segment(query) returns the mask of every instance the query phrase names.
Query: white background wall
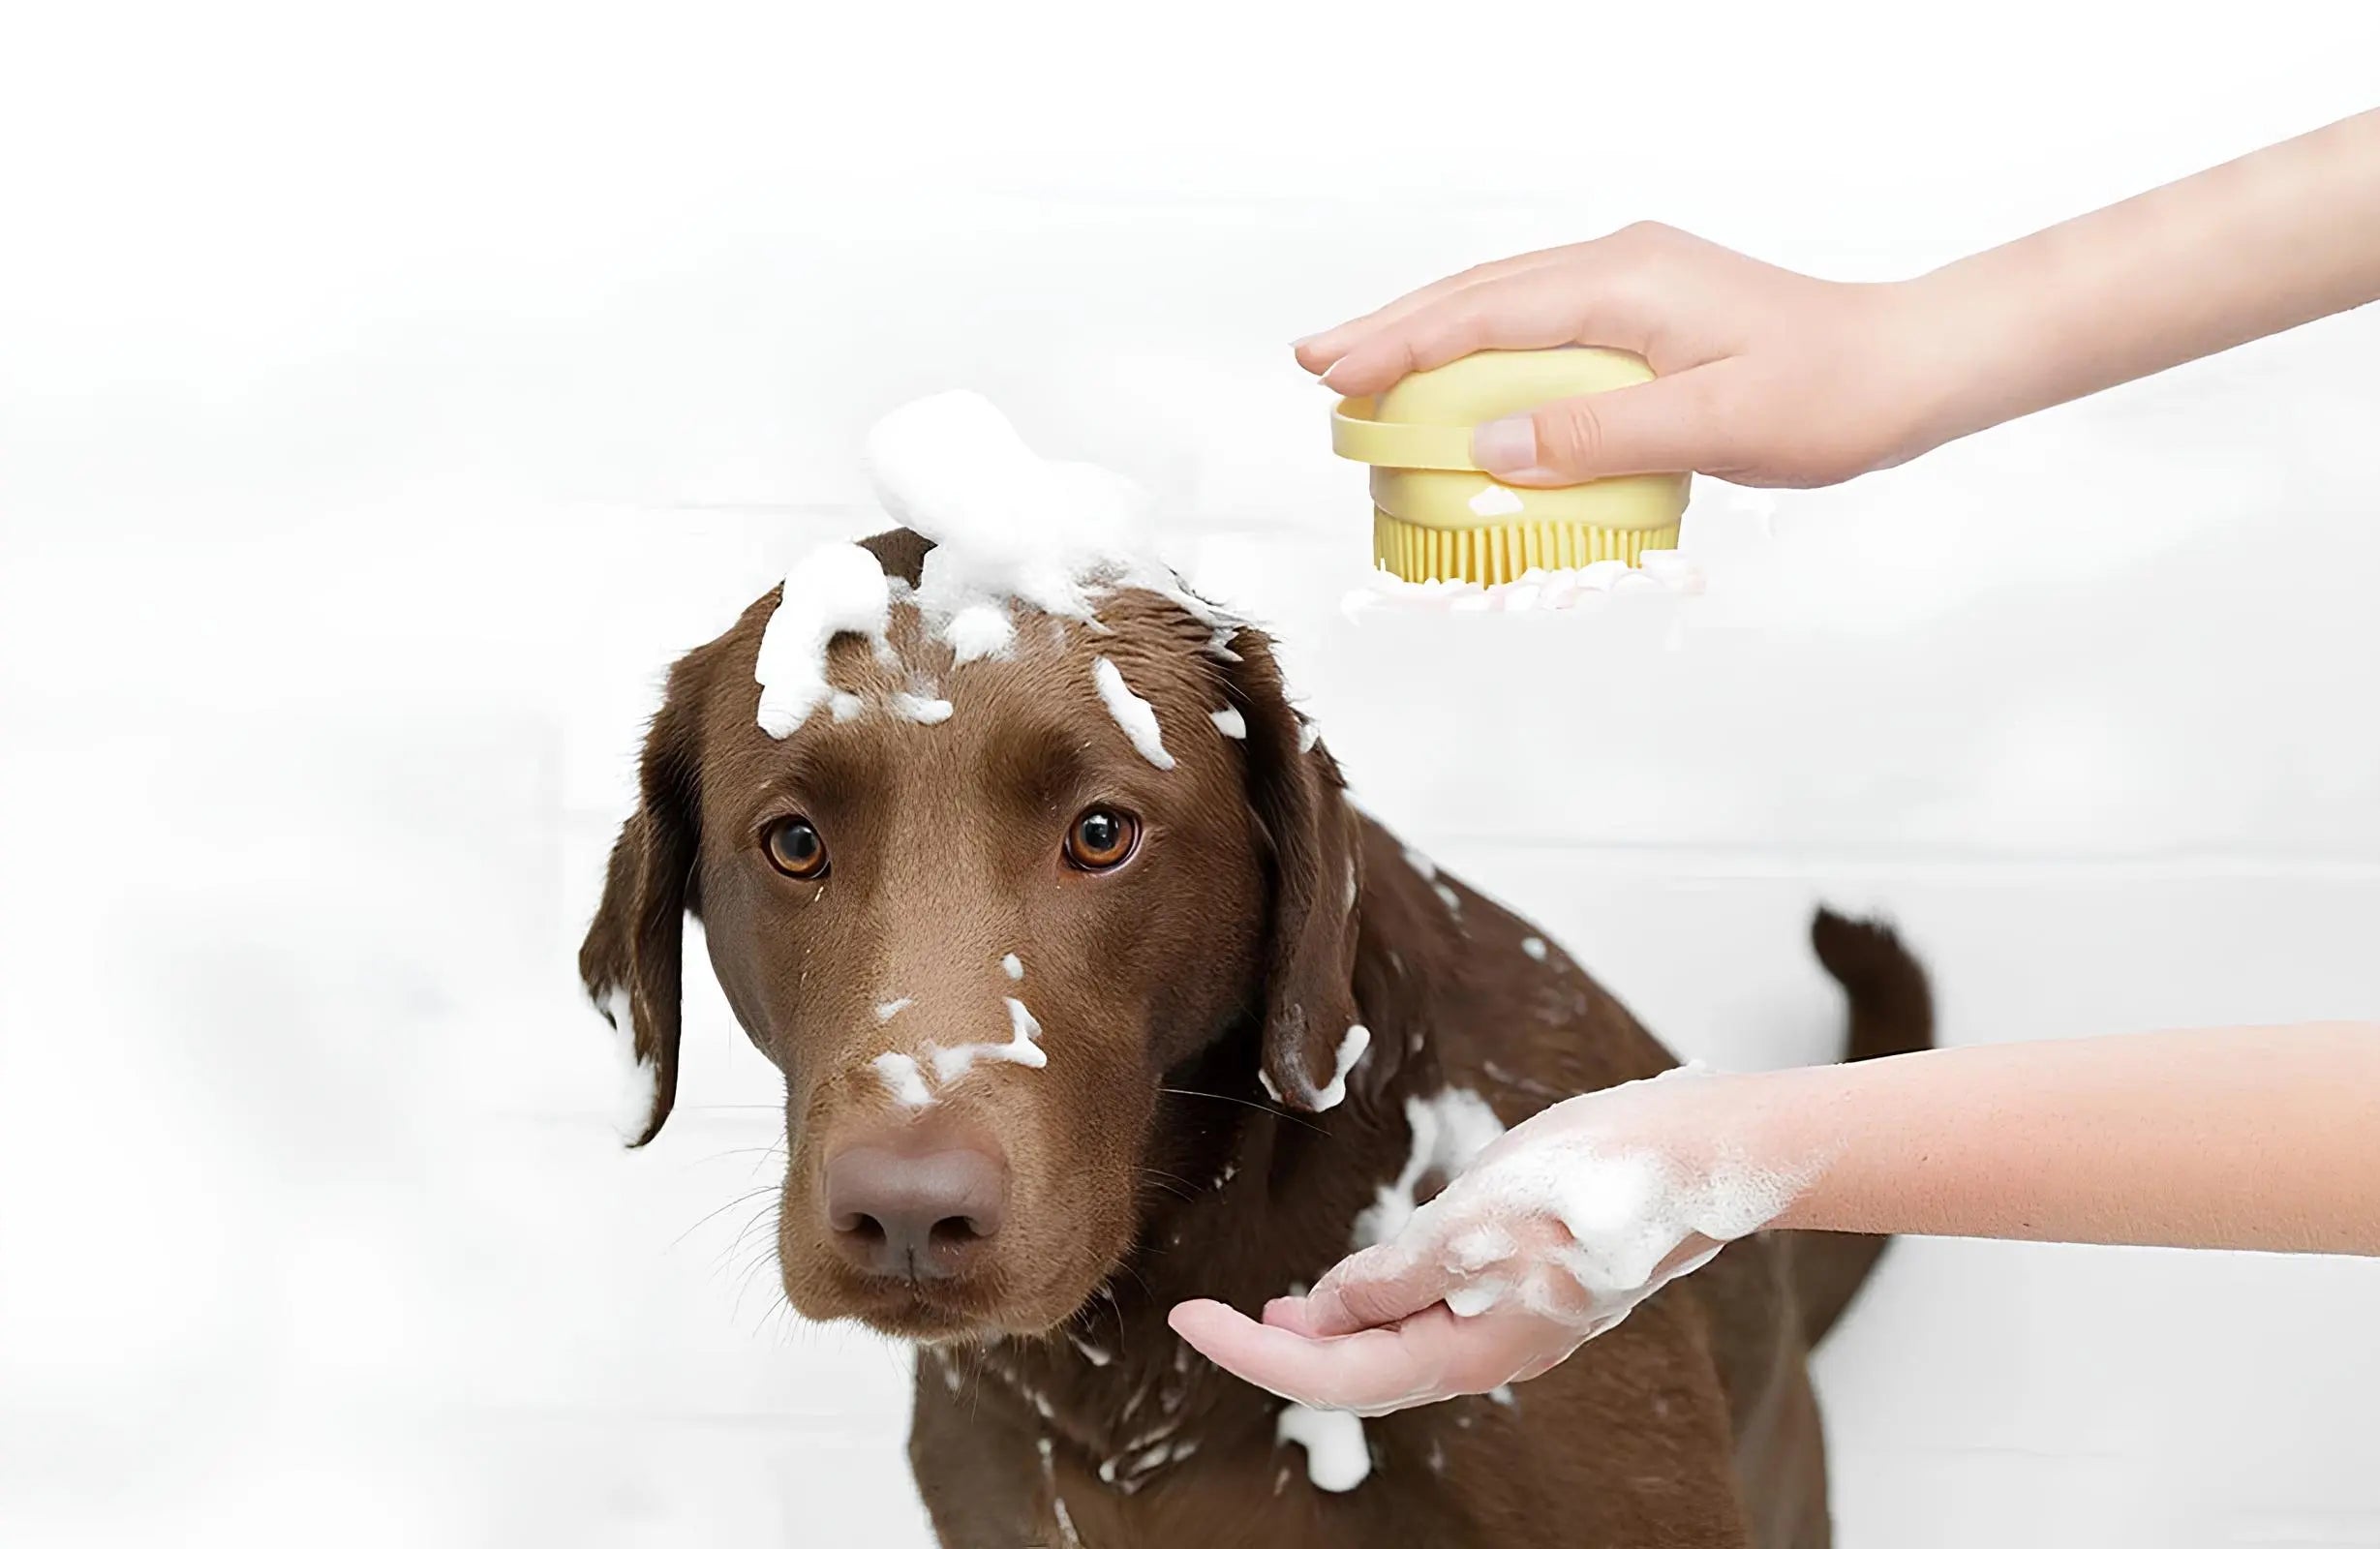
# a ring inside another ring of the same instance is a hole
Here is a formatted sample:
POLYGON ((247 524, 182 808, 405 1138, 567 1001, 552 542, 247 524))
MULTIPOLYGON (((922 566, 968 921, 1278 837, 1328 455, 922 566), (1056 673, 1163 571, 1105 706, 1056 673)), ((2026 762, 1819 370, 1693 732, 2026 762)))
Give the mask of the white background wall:
MULTIPOLYGON (((1285 341, 1466 262, 1659 217, 1783 262, 1849 278, 1906 274, 2371 105, 2380 14, 2365 3, 2048 6, 1006 7, 12 7, 0 15, 0 1542, 738 1545, 924 1541, 900 1457, 902 1357, 784 1318, 755 1234, 777 1132, 770 1077, 698 977, 680 1115, 650 1152, 622 1156, 599 1119, 606 1053, 569 970, 657 673, 821 537, 869 528, 855 437, 881 409, 954 382, 992 392, 1046 445, 1133 470, 1175 500, 1207 585, 1281 622, 1299 683, 1372 808, 1550 926, 1681 1049, 1740 1066, 1825 1056, 1836 1011, 1798 936, 1814 897, 1890 907, 1933 963, 1954 1042, 2380 1012, 2379 313, 2340 319, 2007 429, 1846 489, 1755 501, 1705 481, 1691 522, 1713 590, 1589 616, 1343 621, 1369 541, 1360 471, 1336 463, 1285 341)), ((1821 1358, 1845 1545, 2380 1544, 2380 1264, 1911 1242, 1821 1358)))

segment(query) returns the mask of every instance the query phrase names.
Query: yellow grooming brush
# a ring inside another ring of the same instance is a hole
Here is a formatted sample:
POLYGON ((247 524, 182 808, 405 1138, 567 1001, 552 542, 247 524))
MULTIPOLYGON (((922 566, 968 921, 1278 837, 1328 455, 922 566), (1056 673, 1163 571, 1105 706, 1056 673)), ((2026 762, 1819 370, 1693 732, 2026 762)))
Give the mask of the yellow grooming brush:
POLYGON ((1627 475, 1556 490, 1507 486, 1479 470, 1469 451, 1472 427, 1549 402, 1651 380, 1653 373, 1637 355, 1601 349, 1565 348, 1529 351, 1484 351, 1405 378, 1381 395, 1340 401, 1332 416, 1333 451, 1371 467, 1377 565, 1409 582, 1458 579, 1489 586, 1516 580, 1528 569, 1574 569, 1602 559, 1635 564, 1644 550, 1675 547, 1690 480, 1686 474, 1627 475))

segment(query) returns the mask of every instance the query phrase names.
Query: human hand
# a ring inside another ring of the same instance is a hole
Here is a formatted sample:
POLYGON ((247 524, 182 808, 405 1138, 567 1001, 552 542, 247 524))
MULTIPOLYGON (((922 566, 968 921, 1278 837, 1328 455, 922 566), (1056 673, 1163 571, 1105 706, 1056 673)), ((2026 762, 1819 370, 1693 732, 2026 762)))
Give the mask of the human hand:
POLYGON ((1350 396, 1380 392, 1405 376, 1484 349, 1531 349, 1581 343, 1629 350, 1648 360, 1656 381, 1555 403, 1477 428, 1472 450, 1480 467, 1510 484, 1544 487, 1628 473, 1701 471, 1747 485, 1808 487, 1833 483, 1908 459, 1950 438, 1928 425, 1942 391, 1924 319, 1934 315, 1905 285, 1830 283, 1775 267, 1669 228, 1640 223, 1600 239, 1492 262, 1425 287, 1367 316, 1298 342, 1297 360, 1333 390, 1350 396))
POLYGON ((1784 1211, 1802 1180, 1753 1166, 1708 1118, 1729 1100, 1731 1078, 1677 1072, 1559 1103, 1501 1138, 1391 1239, 1343 1260, 1305 1296, 1268 1303, 1260 1323, 1216 1301, 1184 1302, 1172 1313, 1173 1327, 1203 1353, 1247 1381, 1309 1406, 1377 1414, 1535 1378, 1619 1322, 1642 1300, 1784 1211))

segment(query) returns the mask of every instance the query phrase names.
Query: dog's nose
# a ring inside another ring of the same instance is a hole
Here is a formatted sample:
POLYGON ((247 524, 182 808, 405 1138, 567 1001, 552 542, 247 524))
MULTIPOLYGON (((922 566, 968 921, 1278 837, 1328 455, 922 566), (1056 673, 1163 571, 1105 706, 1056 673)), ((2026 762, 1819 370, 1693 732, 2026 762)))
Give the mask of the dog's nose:
POLYGON ((1003 1222, 1008 1171, 1002 1155, 983 1141, 914 1126, 892 1134, 862 1139, 836 1151, 827 1162, 824 1178, 829 1226, 838 1251, 866 1272, 915 1281, 949 1279, 964 1271, 983 1252, 1003 1222))

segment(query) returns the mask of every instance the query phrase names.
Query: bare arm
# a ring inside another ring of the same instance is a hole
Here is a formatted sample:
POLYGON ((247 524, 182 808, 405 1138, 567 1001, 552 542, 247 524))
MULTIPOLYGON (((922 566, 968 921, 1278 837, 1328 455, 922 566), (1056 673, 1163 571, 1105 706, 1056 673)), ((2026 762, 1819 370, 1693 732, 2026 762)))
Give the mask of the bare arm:
POLYGON ((1216 1303, 1187 1303, 1174 1313, 1175 1327, 1211 1357, 1249 1380, 1306 1402, 1382 1412, 1537 1376, 1730 1240, 1764 1227, 2132 1244, 2380 1255, 2380 1023, 2163 1033, 1935 1050, 1850 1065, 1728 1077, 1678 1075, 1586 1095, 1547 1109, 1496 1142, 1393 1240, 1355 1255, 1328 1272, 1309 1295, 1267 1306, 1261 1324, 1216 1303))
POLYGON ((2380 109, 2353 117, 1947 266, 1909 284, 1913 303, 1940 319, 1942 361, 1952 372, 1919 439, 1932 445, 2380 298, 2380 109))
POLYGON ((1783 1072, 1712 1083, 1703 1116, 1684 1090, 1677 1119, 1743 1131, 1754 1154, 1827 1159, 1773 1227, 2188 1247, 2380 1255, 2380 1025, 2328 1024, 2178 1032, 1943 1049, 1859 1064, 1783 1072))
POLYGON ((1649 359, 1657 381, 1547 406, 1478 428, 1473 450, 1480 465, 1515 485, 1558 485, 1625 472, 1696 471, 1761 485, 1823 485, 1909 459, 1955 438, 2380 297, 2380 110, 2373 110, 1905 282, 1850 285, 1797 275, 1662 226, 1641 225, 1591 241, 1500 260, 1435 283, 1367 316, 1299 342, 1297 359, 1334 390, 1361 395, 1479 349, 1590 344, 1629 349, 1649 359))

